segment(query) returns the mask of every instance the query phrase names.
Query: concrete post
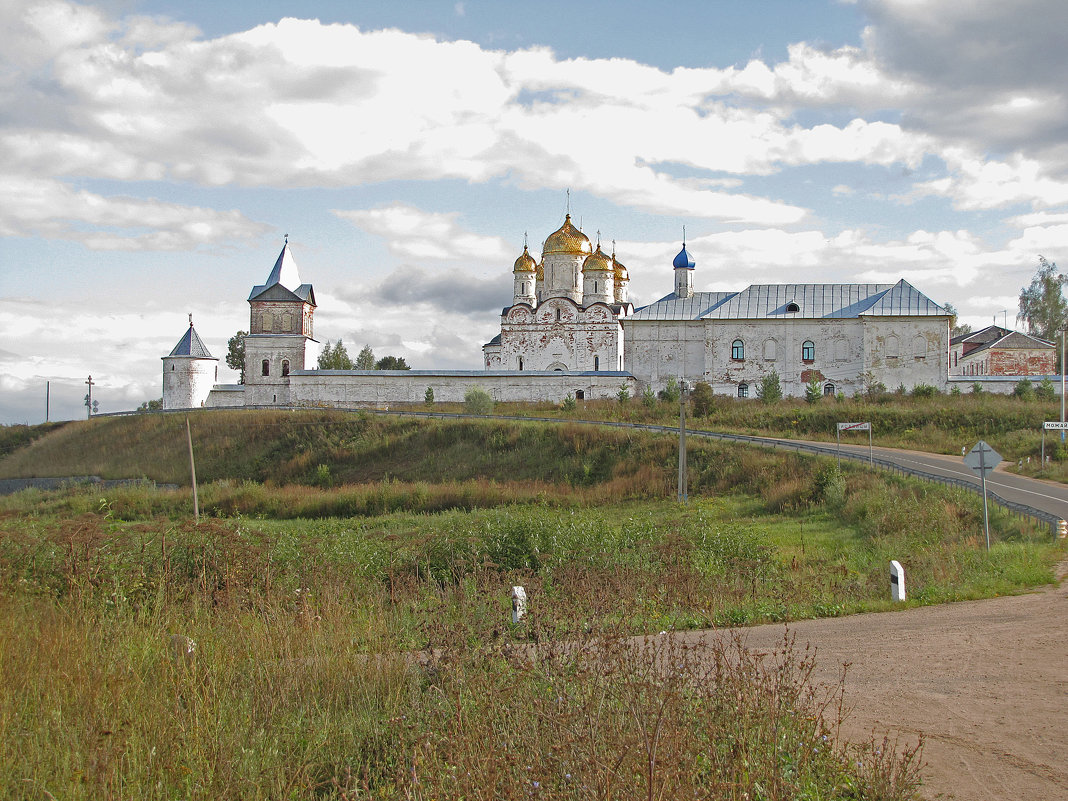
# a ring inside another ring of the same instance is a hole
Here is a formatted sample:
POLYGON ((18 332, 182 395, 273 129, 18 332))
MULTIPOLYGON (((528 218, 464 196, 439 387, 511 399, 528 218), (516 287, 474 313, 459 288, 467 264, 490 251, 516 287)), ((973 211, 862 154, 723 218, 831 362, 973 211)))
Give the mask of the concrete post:
POLYGON ((901 564, 896 560, 892 560, 890 564, 890 574, 891 596, 893 601, 897 602, 906 600, 905 582, 905 573, 901 564))
POLYGON ((513 586, 511 598, 512 602, 512 623, 517 624, 526 612, 527 602, 527 597, 524 587, 520 586, 513 586))

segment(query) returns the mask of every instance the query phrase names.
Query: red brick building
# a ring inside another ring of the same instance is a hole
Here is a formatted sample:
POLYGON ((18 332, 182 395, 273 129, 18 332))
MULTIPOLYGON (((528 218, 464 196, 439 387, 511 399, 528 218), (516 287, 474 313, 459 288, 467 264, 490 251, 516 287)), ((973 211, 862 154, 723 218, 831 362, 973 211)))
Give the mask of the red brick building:
POLYGON ((1028 376, 1052 375, 1056 373, 1056 344, 1031 335, 994 325, 978 331, 952 338, 950 342, 950 376, 1028 376))

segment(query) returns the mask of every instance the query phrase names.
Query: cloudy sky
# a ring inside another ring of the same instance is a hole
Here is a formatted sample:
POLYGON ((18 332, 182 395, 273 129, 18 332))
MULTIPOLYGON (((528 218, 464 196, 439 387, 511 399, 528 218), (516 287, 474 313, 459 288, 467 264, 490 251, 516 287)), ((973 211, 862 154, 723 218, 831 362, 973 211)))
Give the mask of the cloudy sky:
POLYGON ((952 302, 972 326, 1015 320, 1019 291, 1033 276, 1040 255, 1068 264, 1068 2, 1061 0, 855 0, 537 2, 398 0, 389 3, 168 0, 5 0, 0 9, 0 290, 0 423, 41 422, 50 381, 52 419, 77 418, 90 372, 102 411, 128 409, 161 395, 161 359, 185 332, 188 312, 214 355, 224 357, 227 338, 248 324, 247 291, 267 277, 287 232, 303 279, 316 287, 316 336, 403 357, 416 368, 477 368, 511 293, 511 267, 528 234, 532 253, 562 221, 567 205, 589 236, 614 246, 631 273, 634 301, 645 304, 672 290, 671 264, 685 225, 699 290, 740 289, 752 282, 909 281, 937 302, 952 302))

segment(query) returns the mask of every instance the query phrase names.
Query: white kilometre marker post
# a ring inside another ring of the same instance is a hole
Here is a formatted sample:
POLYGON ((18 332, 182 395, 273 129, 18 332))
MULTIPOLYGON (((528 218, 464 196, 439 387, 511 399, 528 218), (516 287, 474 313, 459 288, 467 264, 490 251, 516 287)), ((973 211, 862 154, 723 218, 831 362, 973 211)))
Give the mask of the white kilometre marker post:
POLYGON ((897 602, 906 601, 905 580, 905 571, 901 564, 896 560, 890 561, 890 572, 891 594, 892 601, 897 602))
POLYGON ((513 586, 511 595, 512 605, 512 623, 517 624, 526 612, 527 602, 527 596, 524 587, 520 586, 513 586))

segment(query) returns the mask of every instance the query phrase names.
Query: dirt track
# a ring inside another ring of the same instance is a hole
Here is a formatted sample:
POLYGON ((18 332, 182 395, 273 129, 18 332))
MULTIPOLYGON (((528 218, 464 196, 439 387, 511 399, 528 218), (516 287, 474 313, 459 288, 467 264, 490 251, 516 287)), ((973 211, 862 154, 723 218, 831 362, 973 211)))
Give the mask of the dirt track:
MULTIPOLYGON (((924 734, 925 797, 966 801, 1017 799, 1068 800, 1068 582, 1025 595, 884 613, 793 623, 789 627, 800 647, 808 643, 817 648, 817 679, 833 685, 843 663, 849 662, 845 700, 854 707, 842 730, 854 742, 888 734, 912 745, 924 734)), ((745 642, 751 649, 772 650, 782 642, 783 626, 769 625, 743 630, 745 642)), ((1057 575, 1063 580, 1068 564, 1062 564, 1057 575)), ((682 636, 717 636, 706 632, 682 636)))

